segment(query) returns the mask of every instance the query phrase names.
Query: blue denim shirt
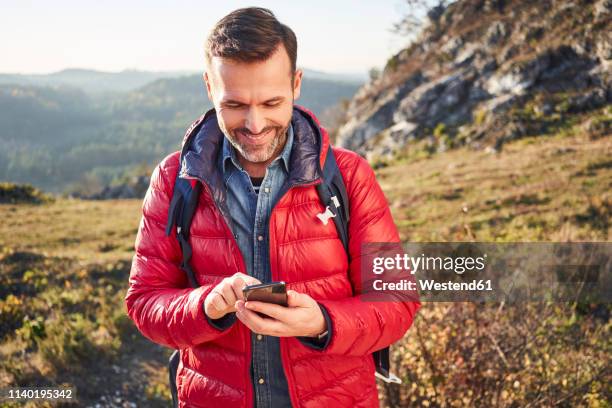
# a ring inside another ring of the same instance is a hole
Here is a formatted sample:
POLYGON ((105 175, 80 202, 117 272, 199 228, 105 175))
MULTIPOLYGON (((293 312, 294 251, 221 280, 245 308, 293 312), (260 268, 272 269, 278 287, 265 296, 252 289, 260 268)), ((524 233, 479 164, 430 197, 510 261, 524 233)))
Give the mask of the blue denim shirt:
MULTIPOLYGON (((243 272, 258 279, 263 283, 271 282, 268 243, 268 223, 273 203, 276 202, 277 196, 288 175, 289 159, 293 142, 293 131, 290 125, 288 132, 288 137, 282 153, 268 166, 258 194, 256 194, 248 174, 240 165, 234 149, 225 137, 223 144, 221 165, 227 191, 227 201, 233 225, 231 226, 244 259, 247 270, 243 272)), ((251 371, 254 390, 254 402, 256 407, 291 407, 286 377, 281 363, 279 337, 251 334, 252 356, 251 371)))

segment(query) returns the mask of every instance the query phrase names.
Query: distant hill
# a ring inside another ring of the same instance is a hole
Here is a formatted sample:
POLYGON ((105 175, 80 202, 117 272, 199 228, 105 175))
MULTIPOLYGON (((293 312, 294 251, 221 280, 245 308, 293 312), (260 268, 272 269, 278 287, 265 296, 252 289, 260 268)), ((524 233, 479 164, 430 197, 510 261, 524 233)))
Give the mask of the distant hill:
MULTIPOLYGON (((117 72, 113 72, 76 68, 71 68, 48 74, 18 74, 0 73, 0 84, 43 86, 54 87, 58 86, 62 87, 69 86, 77 88, 89 93, 125 92, 135 90, 159 79, 177 79, 184 76, 196 77, 201 78, 201 73, 187 70, 179 71, 157 71, 125 70, 117 72)), ((352 83, 363 83, 367 80, 367 75, 329 73, 303 68, 304 74, 306 78, 329 81, 352 83)))
POLYGON ((74 68, 76 69, 67 69, 48 74, 0 74, 0 84, 43 86, 71 86, 87 92, 122 92, 135 89, 160 78, 168 78, 192 74, 192 72, 187 71, 159 72, 132 70, 125 70, 118 72, 108 72, 93 70, 74 68))
MULTIPOLYGON (((90 91, 98 79, 104 84, 103 74, 109 74, 109 83, 129 85, 128 76, 81 70, 70 70, 54 76, 54 80, 64 77, 70 78, 71 85, 61 84, 50 86, 0 84, 0 180, 22 183, 30 183, 46 191, 59 192, 75 188, 74 184, 86 185, 86 195, 118 180, 137 165, 154 164, 167 154, 178 149, 184 132, 191 122, 211 107, 206 95, 201 74, 184 75, 171 78, 155 78, 156 73, 145 73, 144 77, 133 76, 134 81, 142 81, 146 77, 154 79, 135 89, 123 92, 99 93, 90 91), (85 84, 83 88, 75 87, 78 77, 85 84)), ((315 78, 310 78, 308 70, 303 81, 302 93, 298 103, 307 107, 319 115, 342 100, 349 100, 362 83, 349 78, 341 80, 322 79, 325 74, 315 73, 315 78)))
MULTIPOLYGON (((205 86, 201 74, 156 80, 140 88, 116 97, 112 104, 112 113, 118 117, 137 119, 145 118, 152 114, 162 117, 166 120, 172 120, 178 115, 187 119, 194 118, 203 111, 212 107, 206 95, 205 86)), ((334 80, 324 79, 325 75, 314 74, 314 78, 309 75, 310 70, 304 73, 301 96, 296 103, 307 107, 316 113, 321 113, 326 109, 338 103, 340 99, 351 97, 362 83, 354 80, 334 80)), ((332 79, 337 77, 331 74, 332 79)))
POLYGON ((331 81, 346 82, 357 82, 361 83, 366 81, 369 78, 365 72, 363 74, 331 73, 315 70, 304 68, 302 68, 305 78, 327 80, 331 81))

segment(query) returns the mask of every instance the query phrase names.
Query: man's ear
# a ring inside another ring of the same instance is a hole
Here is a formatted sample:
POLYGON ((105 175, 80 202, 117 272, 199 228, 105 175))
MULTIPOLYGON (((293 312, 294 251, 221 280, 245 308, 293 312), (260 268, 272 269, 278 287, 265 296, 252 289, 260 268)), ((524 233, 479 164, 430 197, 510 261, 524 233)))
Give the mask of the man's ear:
POLYGON ((299 98, 301 90, 301 83, 303 72, 300 68, 295 71, 293 87, 293 99, 295 100, 299 98))
POLYGON ((203 78, 206 85, 207 94, 209 99, 211 103, 214 103, 211 91, 211 84, 210 80, 211 80, 206 72, 203 73, 203 78))

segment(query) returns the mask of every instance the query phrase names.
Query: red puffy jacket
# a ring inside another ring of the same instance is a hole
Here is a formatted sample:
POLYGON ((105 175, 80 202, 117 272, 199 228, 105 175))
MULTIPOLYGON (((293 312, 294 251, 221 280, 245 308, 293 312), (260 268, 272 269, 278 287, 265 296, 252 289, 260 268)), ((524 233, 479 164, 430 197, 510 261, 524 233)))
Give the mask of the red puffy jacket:
MULTIPOLYGON (((315 215, 324 211, 314 186, 319 182, 329 140, 327 133, 311 112, 296 107, 293 114, 294 144, 290 161, 289 181, 292 186, 272 209, 269 222, 269 243, 272 280, 287 282, 287 288, 310 295, 327 309, 332 323, 332 337, 328 347, 321 351, 309 348, 293 337, 280 338, 281 355, 293 407, 379 407, 372 353, 400 339, 410 327, 420 302, 364 302, 354 293, 360 284, 360 251, 362 242, 399 242, 399 237, 384 195, 369 164, 356 153, 340 148, 332 148, 347 188, 350 206, 349 241, 350 264, 333 223, 323 224, 315 215)), ((156 343, 182 350, 177 376, 179 407, 253 407, 253 392, 250 371, 251 346, 249 329, 238 321, 227 330, 220 331, 208 323, 203 311, 203 301, 213 287, 225 277, 246 269, 237 244, 229 227, 221 178, 216 166, 216 159, 223 137, 213 111, 192 124, 187 133, 198 132, 179 162, 179 152, 172 153, 155 168, 142 208, 143 215, 138 229, 128 291, 125 300, 129 315, 143 335, 156 343), (179 267, 182 255, 176 236, 165 236, 165 226, 175 178, 181 169, 181 176, 203 179, 205 185, 191 225, 192 265, 201 288, 190 288, 185 274, 179 267)))

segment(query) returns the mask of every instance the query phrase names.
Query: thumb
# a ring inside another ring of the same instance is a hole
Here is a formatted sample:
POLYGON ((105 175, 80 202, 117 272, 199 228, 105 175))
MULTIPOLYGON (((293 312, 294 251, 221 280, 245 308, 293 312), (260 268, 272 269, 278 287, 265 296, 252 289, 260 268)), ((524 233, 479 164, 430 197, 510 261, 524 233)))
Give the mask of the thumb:
POLYGON ((288 290, 287 293, 287 303, 289 307, 300 307, 307 306, 307 298, 306 300, 307 295, 297 292, 293 290, 288 290))

